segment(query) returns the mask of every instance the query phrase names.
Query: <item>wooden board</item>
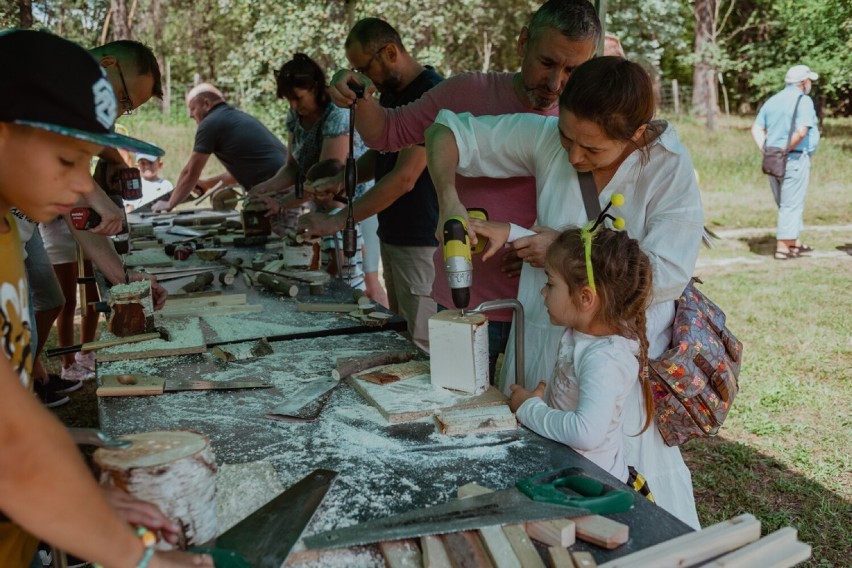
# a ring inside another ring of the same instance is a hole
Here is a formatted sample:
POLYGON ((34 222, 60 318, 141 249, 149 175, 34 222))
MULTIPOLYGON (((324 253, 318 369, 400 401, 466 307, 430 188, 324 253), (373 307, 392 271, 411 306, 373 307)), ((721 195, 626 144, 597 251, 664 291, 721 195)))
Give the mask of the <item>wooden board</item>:
MULTIPOLYGON (((97 361, 102 362, 163 357, 177 355, 202 353, 206 351, 206 345, 199 318, 171 319, 161 322, 169 332, 171 340, 156 339, 103 349, 98 352, 97 361)), ((108 334, 104 334, 104 339, 111 339, 108 334)))
POLYGON ((379 543, 380 549, 389 568, 421 568, 423 565, 421 557, 421 553, 416 541, 409 539, 408 540, 392 541, 387 541, 379 543))
POLYGON ((162 249, 146 249, 142 251, 135 252, 125 255, 125 260, 127 268, 134 267, 169 267, 173 266, 172 258, 166 255, 162 249))
POLYGON ((576 537, 582 540, 607 549, 611 549, 616 548, 627 542, 629 538, 629 526, 599 515, 580 516, 573 518, 576 537))
POLYGON ((260 304, 246 304, 248 305, 202 306, 171 307, 167 305, 159 314, 165 318, 170 318, 192 316, 201 316, 222 315, 240 313, 261 313, 266 309, 260 304))
POLYGON ((212 296, 177 298, 170 296, 167 300, 165 308, 182 307, 180 308, 191 307, 225 306, 228 305, 243 305, 247 304, 247 298, 246 294, 220 294, 212 296))
POLYGON ((431 415, 439 411, 445 411, 453 409, 473 408, 506 404, 506 395, 492 387, 481 395, 467 395, 432 386, 429 375, 423 375, 397 382, 384 385, 377 385, 357 378, 357 374, 347 378, 358 393, 381 413, 389 423, 397 423, 411 421, 431 415))
POLYGON ((297 303, 297 311, 302 312, 336 312, 349 313, 359 309, 359 304, 325 303, 297 303))
POLYGON ((443 434, 451 435, 512 430, 516 429, 518 425, 516 418, 507 405, 494 406, 444 411, 437 413, 435 417, 439 431, 443 434))

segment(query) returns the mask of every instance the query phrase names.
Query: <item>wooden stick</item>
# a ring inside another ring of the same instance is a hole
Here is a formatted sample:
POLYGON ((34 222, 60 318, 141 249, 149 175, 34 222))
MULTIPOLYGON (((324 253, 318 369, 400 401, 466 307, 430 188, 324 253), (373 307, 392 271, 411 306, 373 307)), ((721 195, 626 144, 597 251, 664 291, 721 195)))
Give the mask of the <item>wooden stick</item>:
POLYGON ((202 307, 204 306, 168 309, 168 307, 164 308, 160 313, 161 317, 167 318, 176 317, 199 316, 222 315, 236 313, 259 313, 264 311, 263 306, 258 304, 249 304, 245 305, 231 305, 202 307))
POLYGON ((602 565, 601 568, 654 568, 667 565, 684 566, 691 566, 741 547, 760 538, 760 523, 752 514, 743 514, 700 531, 689 533, 617 559, 602 565))
POLYGON ((406 362, 411 360, 419 354, 416 351, 410 350, 408 351, 391 351, 356 357, 338 358, 336 362, 336 369, 332 370, 332 377, 338 380, 346 378, 354 374, 367 369, 381 365, 406 362))
POLYGON ((421 548, 422 552, 423 568, 452 568, 451 563, 442 539, 438 536, 431 535, 421 537, 421 548))
POLYGON ((355 304, 323 303, 297 303, 297 312, 338 312, 349 313, 358 309, 359 305, 355 304))
POLYGON ((492 563, 483 543, 476 531, 465 531, 463 532, 449 533, 442 536, 446 549, 447 553, 454 568, 494 568, 494 564, 492 563))
POLYGON ((575 533, 577 538, 608 549, 616 548, 627 542, 629 538, 629 527, 626 525, 605 517, 597 515, 588 515, 590 516, 576 517, 572 519, 575 525, 575 533))
POLYGON ((419 568, 423 566, 421 557, 421 553, 415 540, 408 539, 404 540, 379 542, 379 547, 385 559, 388 568, 419 568))
POLYGON ((797 530, 792 527, 784 527, 757 541, 704 565, 705 567, 726 568, 746 568, 758 565, 765 568, 784 568, 791 567, 810 558, 811 554, 811 545, 797 541, 797 530))
POLYGON ((223 295, 222 293, 212 296, 207 296, 180 298, 169 297, 164 308, 179 307, 203 307, 214 306, 237 305, 244 305, 248 302, 246 294, 231 294, 223 295))

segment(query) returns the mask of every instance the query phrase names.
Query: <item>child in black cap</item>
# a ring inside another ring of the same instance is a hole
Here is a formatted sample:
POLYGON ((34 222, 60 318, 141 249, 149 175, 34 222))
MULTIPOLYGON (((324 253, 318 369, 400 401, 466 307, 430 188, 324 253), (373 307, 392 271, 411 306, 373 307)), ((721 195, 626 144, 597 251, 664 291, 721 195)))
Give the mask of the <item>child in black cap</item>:
POLYGON ((79 197, 93 189, 88 167, 92 156, 106 146, 162 156, 162 150, 144 142, 116 134, 113 129, 118 107, 114 92, 97 62, 80 46, 51 34, 31 31, 0 31, 0 58, 4 63, 0 79, 0 255, 0 367, 0 519, 0 566, 30 566, 38 541, 29 532, 71 553, 104 566, 151 568, 174 566, 213 566, 210 556, 154 552, 155 537, 149 528, 172 541, 179 529, 153 505, 142 503, 126 495, 111 495, 109 503, 91 475, 63 426, 32 397, 29 302, 20 245, 10 209, 15 208, 41 223, 69 212, 79 197), (136 531, 119 516, 118 509, 128 521, 149 527, 136 531))

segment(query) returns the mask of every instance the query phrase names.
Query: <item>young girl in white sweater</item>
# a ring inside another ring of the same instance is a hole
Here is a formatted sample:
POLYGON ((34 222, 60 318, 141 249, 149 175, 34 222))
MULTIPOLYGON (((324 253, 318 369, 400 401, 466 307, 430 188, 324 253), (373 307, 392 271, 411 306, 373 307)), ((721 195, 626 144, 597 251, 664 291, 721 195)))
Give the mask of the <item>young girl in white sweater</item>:
POLYGON ((551 380, 546 384, 543 380, 533 392, 513 384, 509 403, 521 423, 537 433, 571 447, 622 481, 637 487, 634 471, 629 473, 623 450, 623 409, 629 393, 639 380, 642 384, 646 420, 642 430, 647 429, 653 416, 653 401, 647 374, 648 342, 645 331, 645 312, 651 301, 652 271, 649 260, 635 239, 602 226, 565 230, 548 249, 545 268, 547 281, 541 292, 552 323, 566 328, 559 347, 558 359, 551 380))

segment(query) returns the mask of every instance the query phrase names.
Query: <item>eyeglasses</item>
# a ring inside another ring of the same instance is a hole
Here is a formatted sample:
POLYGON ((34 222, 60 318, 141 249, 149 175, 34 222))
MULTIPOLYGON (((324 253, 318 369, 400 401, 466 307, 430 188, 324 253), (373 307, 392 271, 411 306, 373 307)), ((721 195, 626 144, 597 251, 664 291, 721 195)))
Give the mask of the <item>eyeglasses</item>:
POLYGON ((385 44, 378 49, 370 58, 365 65, 361 67, 357 67, 353 70, 360 73, 365 74, 372 64, 372 63, 379 55, 389 44, 385 44))
POLYGON ((134 105, 129 95, 129 91, 118 61, 116 61, 116 65, 123 90, 123 96, 118 100, 119 104, 125 109, 122 114, 127 115, 133 115, 134 105))

